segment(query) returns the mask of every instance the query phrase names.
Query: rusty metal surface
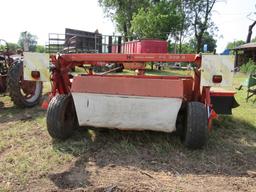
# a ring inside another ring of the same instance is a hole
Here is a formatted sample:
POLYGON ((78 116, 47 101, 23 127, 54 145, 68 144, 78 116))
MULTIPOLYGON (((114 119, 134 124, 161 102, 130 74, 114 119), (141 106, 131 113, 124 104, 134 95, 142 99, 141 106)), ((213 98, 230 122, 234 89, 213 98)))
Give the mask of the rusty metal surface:
MULTIPOLYGON (((136 78, 136 76, 132 77, 118 76, 79 76, 74 78, 72 85, 71 92, 84 93, 92 93, 103 94, 120 95, 139 96, 158 97, 179 98, 183 98, 184 94, 183 86, 183 82, 181 79, 153 78, 136 78)), ((192 92, 192 90, 189 91, 192 92)))
POLYGON ((87 62, 139 62, 195 62, 198 57, 198 55, 194 54, 178 54, 152 53, 131 54, 118 54, 113 53, 109 54, 67 54, 61 55, 61 58, 67 62, 80 62, 82 61, 86 63, 87 62))

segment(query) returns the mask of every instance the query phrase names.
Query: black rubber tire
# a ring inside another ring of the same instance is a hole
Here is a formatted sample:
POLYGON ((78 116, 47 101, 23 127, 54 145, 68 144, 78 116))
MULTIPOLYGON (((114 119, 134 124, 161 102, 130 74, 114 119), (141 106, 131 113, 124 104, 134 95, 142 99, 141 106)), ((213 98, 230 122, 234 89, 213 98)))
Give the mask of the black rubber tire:
POLYGON ((203 103, 197 102, 189 102, 187 106, 185 121, 184 132, 183 130, 182 141, 183 141, 185 146, 191 149, 199 149, 201 148, 207 143, 209 131, 208 133, 208 120, 207 109, 203 103))
POLYGON ((73 99, 71 95, 67 95, 61 94, 63 95, 58 95, 52 98, 52 99, 49 104, 46 117, 48 131, 51 137, 57 139, 64 140, 70 137, 78 127, 78 122, 77 118, 74 104, 73 99))
POLYGON ((32 107, 38 104, 39 104, 40 101, 42 96, 42 92, 43 86, 42 82, 36 82, 37 85, 35 86, 38 86, 37 92, 34 99, 32 100, 27 99, 22 95, 21 90, 20 79, 22 78, 23 74, 23 62, 19 60, 17 61, 15 61, 11 66, 8 72, 7 79, 7 89, 11 98, 15 105, 22 108, 28 107, 32 107))

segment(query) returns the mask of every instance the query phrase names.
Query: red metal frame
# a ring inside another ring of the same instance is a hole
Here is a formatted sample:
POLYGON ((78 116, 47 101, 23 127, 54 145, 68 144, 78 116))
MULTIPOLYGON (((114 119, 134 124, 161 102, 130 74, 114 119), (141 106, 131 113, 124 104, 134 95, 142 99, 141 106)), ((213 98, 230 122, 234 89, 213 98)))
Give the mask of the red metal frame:
MULTIPOLYGON (((104 94, 117 95, 138 96, 155 97, 180 98, 184 98, 184 86, 183 79, 179 78, 169 78, 154 76, 153 77, 149 76, 119 76, 111 75, 103 76, 92 75, 88 76, 79 76, 75 77, 72 83, 72 87, 71 92, 82 93, 89 93, 104 94)), ((184 77, 184 81, 185 80, 192 82, 194 80, 190 77, 184 77)), ((192 89, 192 85, 190 89, 192 89)))
POLYGON ((82 92, 86 90, 92 93, 120 94, 129 95, 156 96, 181 98, 185 101, 198 101, 204 103, 209 111, 208 125, 211 127, 211 122, 215 115, 214 111, 212 109, 210 97, 210 87, 206 87, 200 88, 200 80, 201 74, 200 70, 201 64, 201 59, 200 55, 194 54, 181 54, 151 53, 129 54, 118 54, 114 53, 102 54, 89 54, 66 54, 55 56, 51 56, 51 61, 54 66, 51 78, 53 83, 51 97, 55 96, 57 94, 69 94, 71 91, 82 92), (97 63, 122 63, 127 68, 139 70, 138 75, 139 76, 116 75, 103 76, 93 74, 91 68, 86 76, 86 78, 82 76, 74 79, 74 84, 72 85, 73 78, 69 74, 70 69, 76 66, 80 66, 84 64, 97 65, 97 63), (183 76, 144 76, 144 66, 146 62, 185 62, 194 63, 196 66, 193 77, 183 76), (112 85, 120 79, 128 89, 123 89, 117 84, 118 88, 112 85), (157 80, 159 82, 150 87, 143 87, 143 84, 148 84, 157 80), (135 83, 139 81, 139 86, 135 83), (103 82, 105 86, 101 86, 103 82), (162 83, 161 80, 165 80, 162 83))
POLYGON ((230 97, 234 96, 236 92, 235 91, 221 90, 211 90, 210 92, 210 96, 218 96, 222 97, 225 96, 230 97))
MULTIPOLYGON (((143 53, 141 54, 65 54, 57 56, 51 56, 51 61, 55 66, 52 76, 53 86, 52 94, 54 95, 57 93, 62 94, 66 94, 70 92, 71 82, 69 74, 70 69, 76 66, 80 66, 83 64, 89 64, 94 65, 98 62, 114 63, 135 64, 130 66, 133 68, 138 66, 138 69, 143 70, 141 66, 137 64, 139 63, 143 64, 146 62, 188 62, 195 63, 199 69, 201 65, 201 56, 194 54, 165 54, 143 53)), ((195 73, 193 87, 193 100, 200 100, 200 71, 196 70, 195 73)), ((143 75, 143 71, 138 74, 143 75)), ((90 76, 93 73, 90 71, 90 76)), ((176 78, 182 78, 181 76, 176 78)))
POLYGON ((191 62, 199 64, 201 60, 200 61, 200 56, 196 54, 175 54, 155 53, 150 53, 130 54, 121 54, 110 53, 106 54, 68 54, 62 55, 58 58, 62 58, 67 62, 75 62, 73 63, 80 62, 85 62, 89 63, 94 62, 146 62, 191 62))

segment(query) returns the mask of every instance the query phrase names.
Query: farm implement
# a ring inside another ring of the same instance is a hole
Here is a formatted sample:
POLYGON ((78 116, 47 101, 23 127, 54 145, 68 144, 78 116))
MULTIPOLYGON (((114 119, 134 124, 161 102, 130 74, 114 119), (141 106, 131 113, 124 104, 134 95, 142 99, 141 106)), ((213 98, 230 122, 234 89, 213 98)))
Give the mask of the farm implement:
MULTIPOLYGON (((56 37, 48 38, 53 41, 49 46, 49 53, 54 49, 63 50, 56 54, 45 54, 24 52, 22 59, 14 60, 7 65, 13 65, 7 74, 11 74, 11 78, 0 76, 13 87, 10 93, 15 103, 22 106, 29 106, 38 102, 38 97, 41 93, 42 81, 51 81, 51 91, 48 102, 43 102, 43 106, 47 109, 47 128, 51 137, 58 139, 66 139, 71 136, 77 127, 84 126, 99 128, 108 128, 124 130, 144 130, 159 131, 169 133, 176 131, 180 136, 183 143, 189 148, 197 149, 202 147, 206 144, 212 125, 212 121, 219 114, 231 114, 233 108, 237 106, 234 96, 235 92, 222 89, 223 87, 232 85, 234 62, 232 56, 185 54, 168 54, 166 41, 150 40, 142 40, 130 42, 122 42, 121 37, 103 36, 97 32, 93 33, 66 29, 65 39, 56 37), (192 76, 182 75, 171 75, 167 76, 145 75, 146 63, 187 63, 194 72, 192 76), (113 73, 124 69, 136 71, 136 75, 124 75, 124 73, 113 73), (23 99, 17 99, 17 92, 25 93, 23 99), (102 67, 106 70, 99 72, 94 67, 102 67), (73 72, 80 67, 79 73, 73 72), (59 44, 60 39, 65 43, 59 44), (15 82, 11 79, 15 77, 15 82)), ((3 60, 6 64, 6 55, 3 60)))
POLYGON ((0 94, 4 94, 8 91, 11 98, 14 103, 15 104, 20 107, 32 107, 38 104, 41 98, 42 92, 42 81, 37 81, 33 77, 33 81, 28 81, 24 80, 23 69, 23 55, 22 51, 13 52, 9 50, 8 43, 4 40, 0 39, 0 49, 1 47, 0 54, 0 94))
POLYGON ((221 89, 211 89, 212 86, 216 87, 229 86, 232 84, 233 71, 233 60, 228 56, 185 54, 151 53, 135 53, 129 54, 121 53, 73 53, 69 54, 59 54, 51 56, 51 75, 52 87, 51 100, 48 107, 47 114, 47 126, 49 134, 54 138, 61 139, 65 139, 71 136, 77 126, 85 126, 111 128, 123 130, 148 130, 166 132, 168 133, 177 131, 186 146, 193 149, 200 148, 206 144, 212 120, 219 114, 231 114, 231 110, 237 104, 234 98, 235 92, 221 89), (145 75, 145 64, 148 62, 185 62, 193 64, 194 76, 149 76, 145 75), (108 74, 108 72, 101 74, 96 74, 92 71, 92 67, 86 67, 83 65, 90 66, 98 65, 96 63, 121 63, 125 69, 137 70, 137 75, 126 75, 108 74), (87 73, 76 75, 70 73, 71 69, 78 66, 86 69, 87 73))

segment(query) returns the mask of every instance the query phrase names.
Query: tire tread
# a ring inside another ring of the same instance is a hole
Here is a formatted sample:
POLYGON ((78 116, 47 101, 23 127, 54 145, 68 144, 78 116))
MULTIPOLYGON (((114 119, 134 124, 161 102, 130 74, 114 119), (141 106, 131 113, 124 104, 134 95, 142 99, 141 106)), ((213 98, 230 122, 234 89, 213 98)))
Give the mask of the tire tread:
POLYGON ((189 148, 194 149, 202 148, 206 143, 208 139, 208 129, 207 116, 207 112, 206 108, 203 103, 197 102, 189 102, 187 108, 187 117, 185 133, 184 132, 185 136, 184 142, 185 146, 189 148))
POLYGON ((40 101, 42 96, 42 91, 43 85, 42 87, 42 82, 40 82, 40 92, 38 98, 33 102, 27 102, 23 97, 21 94, 20 89, 19 79, 20 77, 20 71, 23 66, 23 62, 19 61, 15 61, 11 66, 8 72, 7 79, 7 88, 12 101, 13 101, 16 106, 23 108, 28 107, 32 107, 38 104, 39 104, 40 101))

